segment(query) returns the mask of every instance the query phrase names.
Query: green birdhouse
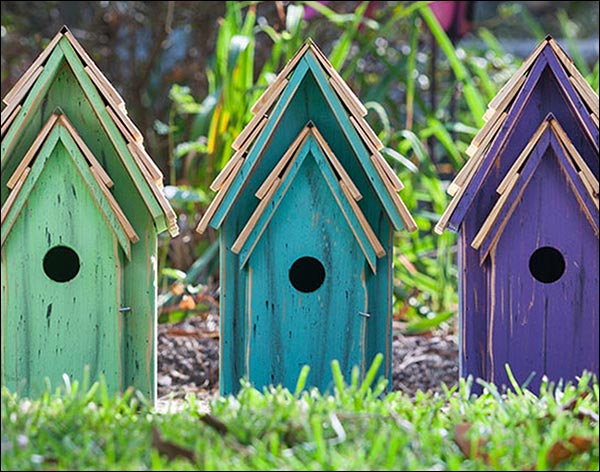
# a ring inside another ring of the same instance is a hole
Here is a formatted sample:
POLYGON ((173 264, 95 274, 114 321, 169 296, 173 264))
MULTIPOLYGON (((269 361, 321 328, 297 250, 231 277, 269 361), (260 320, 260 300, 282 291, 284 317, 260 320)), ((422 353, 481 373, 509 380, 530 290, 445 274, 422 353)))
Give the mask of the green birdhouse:
POLYGON ((402 229, 415 230, 416 226, 398 194, 403 185, 380 153, 383 145, 365 120, 367 111, 316 45, 309 40, 287 64, 253 107, 254 117, 233 143, 235 153, 211 186, 217 193, 196 229, 202 234, 209 226, 220 231, 221 272, 220 313, 221 344, 220 387, 222 395, 237 391, 242 378, 247 378, 257 387, 279 384, 294 389, 301 367, 308 364, 311 368, 307 384, 325 390, 331 385, 331 362, 336 359, 347 379, 355 365, 363 374, 378 353, 385 355, 384 375, 391 376, 391 328, 393 231, 402 229))
POLYGON ((174 236, 178 233, 176 217, 162 191, 162 174, 144 150, 142 136, 128 116, 122 99, 67 28, 63 28, 4 98, 1 120, 1 259, 2 385, 26 395, 40 393, 48 379, 53 387, 62 384, 65 373, 73 380, 81 380, 87 368, 92 381, 104 376, 109 390, 116 392, 132 385, 153 398, 155 394, 155 371, 157 234, 165 230, 174 236))

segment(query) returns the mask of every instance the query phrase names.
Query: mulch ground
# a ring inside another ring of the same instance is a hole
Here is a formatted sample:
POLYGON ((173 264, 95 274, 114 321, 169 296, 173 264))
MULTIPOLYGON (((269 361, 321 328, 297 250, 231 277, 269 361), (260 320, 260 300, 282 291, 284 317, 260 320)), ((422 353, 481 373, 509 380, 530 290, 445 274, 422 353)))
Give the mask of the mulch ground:
MULTIPOLYGON (((202 316, 194 316, 176 324, 160 324, 158 328, 158 397, 163 399, 170 398, 182 398, 189 393, 201 398, 209 398, 218 395, 219 369, 219 338, 218 317, 215 313, 202 316)), ((442 384, 450 387, 458 383, 458 350, 456 336, 453 332, 444 331, 410 336, 403 336, 400 323, 395 323, 393 341, 392 390, 400 390, 412 396, 419 390, 426 391, 443 392, 442 384)))

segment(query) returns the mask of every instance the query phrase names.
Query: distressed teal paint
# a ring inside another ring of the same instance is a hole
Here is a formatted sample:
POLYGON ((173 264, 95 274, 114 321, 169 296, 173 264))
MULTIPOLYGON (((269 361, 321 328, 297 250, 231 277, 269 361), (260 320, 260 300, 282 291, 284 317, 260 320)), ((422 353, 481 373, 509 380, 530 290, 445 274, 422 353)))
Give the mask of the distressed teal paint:
POLYGON ((346 198, 343 193, 334 173, 314 138, 309 136, 294 161, 290 166, 290 171, 273 196, 272 201, 263 214, 240 252, 241 268, 244 266, 254 247, 272 216, 294 180, 298 171, 308 156, 313 158, 327 184, 327 188, 335 197, 334 202, 338 207, 339 212, 345 214, 353 226, 347 229, 352 232, 352 228, 356 231, 364 248, 371 266, 376 267, 376 255, 346 198))
POLYGON ((403 227, 401 218, 371 161, 370 156, 361 140, 357 130, 353 127, 341 102, 328 83, 325 74, 318 65, 311 52, 308 52, 303 59, 307 62, 321 91, 347 139, 350 143, 355 154, 358 158, 369 181, 378 197, 395 229, 400 231, 403 227))
POLYGON ((386 361, 379 372, 391 380, 391 327, 393 230, 399 219, 390 199, 387 208, 381 201, 389 198, 355 129, 343 129, 351 124, 345 110, 327 81, 319 85, 314 69, 321 66, 301 60, 290 76, 289 82, 269 116, 269 120, 252 147, 220 210, 211 221, 211 227, 220 228, 221 273, 220 312, 220 392, 226 394, 237 392, 244 376, 259 388, 274 383, 293 388, 303 361, 312 364, 307 386, 317 386, 325 390, 330 384, 330 361, 335 357, 341 362, 344 376, 349 379, 353 365, 357 365, 362 376, 378 352, 384 354, 386 361), (253 195, 308 121, 314 123, 363 196, 358 204, 383 247, 386 255, 376 260, 376 274, 372 273, 323 172, 333 172, 328 164, 319 166, 309 151, 285 191, 281 193, 280 207, 273 211, 270 222, 264 221, 262 236, 256 233, 249 238, 257 242, 245 265, 242 259, 249 254, 248 247, 243 248, 243 258, 230 249, 260 201, 253 195), (316 292, 298 296, 287 275, 293 254, 292 245, 311 249, 318 258, 323 258, 326 274, 335 274, 335 286, 348 288, 348 301, 344 290, 327 292, 324 286, 316 292), (316 227, 311 225, 313 213, 328 214, 316 227), (345 254, 331 249, 333 239, 347 247, 345 254), (307 303, 322 289, 321 302, 314 304, 307 303), (357 306, 371 317, 359 316, 357 306), (301 298, 306 304, 295 303, 301 298), (329 310, 338 305, 340 310, 329 310))
POLYGON ((303 364, 310 365, 309 383, 324 390, 331 384, 331 361, 337 358, 343 371, 348 372, 353 366, 362 364, 365 341, 362 327, 370 321, 359 313, 368 311, 368 296, 364 273, 370 270, 365 262, 364 256, 336 202, 315 160, 308 158, 303 161, 299 171, 248 262, 246 282, 250 298, 246 307, 247 341, 246 353, 250 379, 258 385, 281 384, 293 390, 303 364), (290 282, 289 273, 292 264, 298 259, 307 256, 314 257, 326 267, 324 283, 314 292, 304 293, 294 288, 290 282))
MULTIPOLYGON (((328 83, 325 73, 309 51, 300 62, 292 74, 289 82, 273 110, 265 127, 251 150, 223 201, 220 207, 213 217, 210 224, 213 228, 218 229, 236 202, 246 184, 257 170, 256 166, 261 166, 261 161, 265 159, 265 149, 268 145, 268 141, 283 124, 285 115, 296 113, 305 114, 306 110, 298 107, 294 98, 299 95, 307 98, 304 108, 312 97, 306 93, 306 88, 311 81, 316 81, 320 90, 314 98, 322 103, 321 108, 327 107, 326 116, 335 120, 338 124, 342 133, 336 136, 334 142, 344 140, 351 147, 350 151, 360 163, 361 170, 383 206, 388 217, 396 230, 403 228, 401 218, 371 161, 369 154, 358 133, 353 127, 344 108, 335 92, 328 83)), ((320 116, 313 111, 308 113, 310 119, 315 120, 320 116)), ((325 134, 325 139, 329 141, 329 136, 325 134)), ((299 128, 294 136, 298 135, 299 128)), ((263 169, 268 166, 262 165, 263 169)))
POLYGON ((289 101, 294 98, 305 77, 307 69, 306 65, 301 64, 294 71, 285 89, 277 103, 265 127, 260 134, 257 140, 241 168, 239 173, 234 180, 230 190, 223 201, 219 209, 215 214, 211 222, 211 226, 216 230, 220 227, 237 198, 255 169, 253 164, 261 160, 265 148, 268 147, 269 138, 278 127, 279 129, 280 121, 288 109, 293 109, 296 107, 288 106, 289 101))

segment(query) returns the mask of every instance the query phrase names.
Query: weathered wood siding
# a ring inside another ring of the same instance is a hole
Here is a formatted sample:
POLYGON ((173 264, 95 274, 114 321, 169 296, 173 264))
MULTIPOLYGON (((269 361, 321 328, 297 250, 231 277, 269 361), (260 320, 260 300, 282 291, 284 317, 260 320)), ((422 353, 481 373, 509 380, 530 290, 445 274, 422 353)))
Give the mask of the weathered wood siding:
POLYGON ((249 335, 246 348, 246 361, 250 378, 259 385, 279 384, 293 390, 302 365, 311 365, 310 383, 324 390, 331 380, 331 360, 338 359, 344 372, 348 372, 353 365, 362 365, 365 354, 367 318, 358 314, 369 312, 365 272, 368 268, 360 248, 313 159, 307 157, 249 260, 246 277, 248 295, 245 325, 249 335), (315 291, 304 293, 294 288, 290 281, 290 269, 296 260, 307 256, 316 258, 324 267, 325 277, 322 285, 315 291))
MULTIPOLYGON (((506 121, 487 153, 494 161, 488 172, 476 174, 473 181, 475 193, 466 193, 453 216, 458 219, 462 210, 466 215, 458 228, 451 219, 450 228, 459 230, 460 373, 462 377, 470 376, 491 380, 492 376, 501 382, 505 381, 503 352, 496 349, 500 356, 491 366, 488 334, 492 328, 490 324, 492 276, 498 277, 492 269, 488 258, 482 266, 480 252, 471 248, 471 243, 498 199, 497 187, 547 115, 552 113, 566 132, 597 179, 599 164, 597 149, 597 130, 592 137, 582 122, 573 98, 563 91, 546 59, 541 59, 533 68, 513 105, 506 121)), ((503 241, 511 241, 495 251, 495 261, 508 260, 512 251, 527 259, 520 263, 527 263, 530 255, 518 249, 522 237, 528 242, 530 235, 515 227, 504 229, 503 241)), ((510 366, 521 374, 530 368, 538 373, 531 388, 538 386, 542 375, 540 365, 528 364, 520 355, 531 357, 527 344, 516 342, 511 345, 512 358, 517 363, 510 366)), ((557 217, 557 211, 533 201, 528 217, 532 232, 542 217, 550 223, 557 217)), ((565 314, 579 306, 582 298, 593 296, 597 305, 598 281, 591 295, 574 291, 562 304, 565 314)), ((495 302, 503 301, 505 308, 523 298, 516 297, 514 291, 497 286, 495 302)), ((567 184, 563 181, 547 185, 547 190, 555 193, 553 198, 566 200, 563 205, 572 200, 566 189, 567 184)), ((528 319, 539 319, 545 316, 536 302, 531 307, 523 302, 521 309, 529 309, 528 319)), ((576 320, 589 315, 563 315, 564 329, 575 330, 573 326, 566 328, 576 320)), ((520 330, 530 334, 534 328, 513 323, 512 335, 519 337, 520 330)), ((523 271, 512 270, 512 276, 529 280, 529 271, 526 265, 523 271)), ((586 233, 580 232, 581 241, 573 247, 581 249, 583 244, 592 244, 586 233)), ((575 243, 568 230, 563 226, 563 240, 575 243)), ((498 329, 508 338, 503 345, 510 342, 511 330, 498 329)), ((592 342, 591 348, 597 350, 597 341, 588 338, 586 342, 592 342)), ((596 251, 594 260, 598 259, 598 240, 593 245, 596 251)), ((550 158, 551 165, 556 165, 555 173, 560 171, 556 162, 550 158)), ((586 266, 595 266, 589 257, 586 266)), ((540 359, 544 357, 541 350, 537 353, 540 359)), ((474 391, 482 389, 475 383, 474 391)), ((499 336, 497 329, 494 338, 499 336)), ((527 297, 523 291, 520 296, 527 297)), ((540 194, 533 199, 544 196, 540 194)))
POLYGON ((63 384, 62 374, 66 373, 73 379, 81 380, 85 364, 89 366, 92 379, 102 374, 111 390, 118 391, 122 384, 122 355, 120 315, 118 311, 121 299, 120 269, 123 255, 116 238, 98 209, 88 188, 61 144, 58 144, 49 158, 10 234, 2 250, 2 384, 25 395, 38 394, 45 388, 44 379, 48 377, 53 387, 63 384), (47 251, 56 246, 66 246, 78 253, 80 264, 79 273, 69 282, 58 282, 49 278, 44 271, 43 262, 47 251))
MULTIPOLYGON (((239 380, 248 375, 246 364, 249 331, 245 315, 249 301, 247 297, 248 271, 239 271, 239 257, 229 250, 259 202, 253 195, 308 121, 312 121, 326 139, 333 151, 364 197, 357 202, 387 253, 377 260, 377 273, 373 274, 368 268, 364 272, 368 303, 371 316, 366 325, 364 356, 359 366, 363 373, 378 352, 383 353, 386 359, 380 373, 391 379, 391 339, 392 261, 392 227, 374 189, 372 181, 365 173, 340 123, 345 118, 333 112, 327 101, 335 102, 343 109, 338 98, 332 95, 326 98, 311 71, 295 83, 295 77, 301 77, 306 66, 301 63, 290 78, 288 87, 294 87, 294 93, 288 97, 287 109, 274 128, 272 137, 264 146, 258 165, 253 173, 244 176, 244 186, 241 197, 236 200, 221 229, 220 243, 221 263, 221 296, 220 303, 221 323, 220 388, 223 395, 239 390, 239 380)), ((323 322, 319 340, 304 340, 320 345, 328 339, 335 339, 344 328, 335 323, 323 322)), ((348 346, 339 347, 340 352, 346 351, 350 353, 360 338, 349 338, 344 341, 348 346)), ((266 250, 274 256, 282 249, 272 243, 266 250)), ((303 221, 310 221, 310 214, 296 214, 291 216, 303 221)), ((345 295, 341 292, 338 303, 343 307, 345 295)), ((315 365, 311 378, 316 379, 316 373, 321 367, 315 365)), ((323 365, 324 376, 329 374, 330 367, 323 365)), ((351 366, 347 366, 344 374, 349 377, 351 366)), ((294 373, 288 372, 285 379, 293 379, 294 373)), ((331 212, 340 212, 336 203, 331 212)), ((347 314, 349 320, 357 314, 352 312, 347 314)), ((262 250, 257 247, 252 257, 262 250)), ((361 297, 365 291, 361 282, 361 297)), ((320 318, 325 319, 328 314, 322 313, 320 318)), ((283 350, 287 349, 287 344, 282 342, 283 350)), ((258 273, 253 270, 255 281, 258 273)), ((288 310, 286 316, 294 316, 288 310)), ((331 352, 326 354, 331 358, 331 352)))
POLYGON ((103 101, 69 44, 63 37, 59 47, 52 52, 40 77, 32 89, 15 121, 18 126, 9 130, 2 142, 2 158, 1 195, 3 204, 8 195, 7 181, 52 112, 58 107, 62 109, 84 141, 114 182, 112 192, 126 216, 140 238, 131 248, 131 259, 125 263, 121 282, 123 286, 121 306, 130 308, 123 316, 123 387, 133 385, 153 398, 156 390, 155 380, 156 360, 155 348, 156 300, 157 229, 149 209, 160 212, 158 205, 136 189, 136 185, 129 172, 137 176, 135 181, 144 182, 141 174, 131 163, 125 164, 122 158, 128 156, 127 148, 115 125, 111 123, 103 101), (66 61, 65 54, 70 54, 71 62, 66 61), (105 127, 112 131, 110 135, 105 127))

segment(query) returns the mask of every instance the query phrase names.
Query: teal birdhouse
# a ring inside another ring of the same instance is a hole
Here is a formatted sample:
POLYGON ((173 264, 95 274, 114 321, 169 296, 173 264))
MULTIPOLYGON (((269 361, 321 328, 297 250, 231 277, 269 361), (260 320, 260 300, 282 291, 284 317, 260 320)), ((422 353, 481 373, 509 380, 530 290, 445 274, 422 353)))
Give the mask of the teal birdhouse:
POLYGON ((117 392, 132 385, 153 398, 155 391, 155 356, 157 233, 168 229, 172 236, 178 233, 176 217, 162 191, 162 174, 145 151, 141 134, 127 115, 123 100, 68 30, 63 28, 3 99, 1 157, 1 257, 2 385, 26 395, 40 393, 47 378, 53 387, 63 384, 63 375, 67 374, 72 380, 81 380, 87 368, 92 381, 103 376, 110 391, 117 392))
POLYGON ((345 376, 357 365, 363 375, 378 352, 386 357, 382 374, 389 376, 391 368, 391 327, 393 231, 402 229, 416 230, 415 224, 398 194, 403 185, 381 154, 382 144, 365 120, 367 111, 315 44, 309 40, 289 62, 252 108, 255 116, 233 143, 235 153, 211 186, 217 193, 196 229, 202 234, 209 226, 220 231, 221 271, 220 327, 221 331, 220 389, 223 394, 238 391, 241 378, 247 378, 257 387, 280 384, 293 390, 301 369, 305 364, 311 367, 307 385, 327 389, 331 383, 331 362, 337 359, 345 376))

